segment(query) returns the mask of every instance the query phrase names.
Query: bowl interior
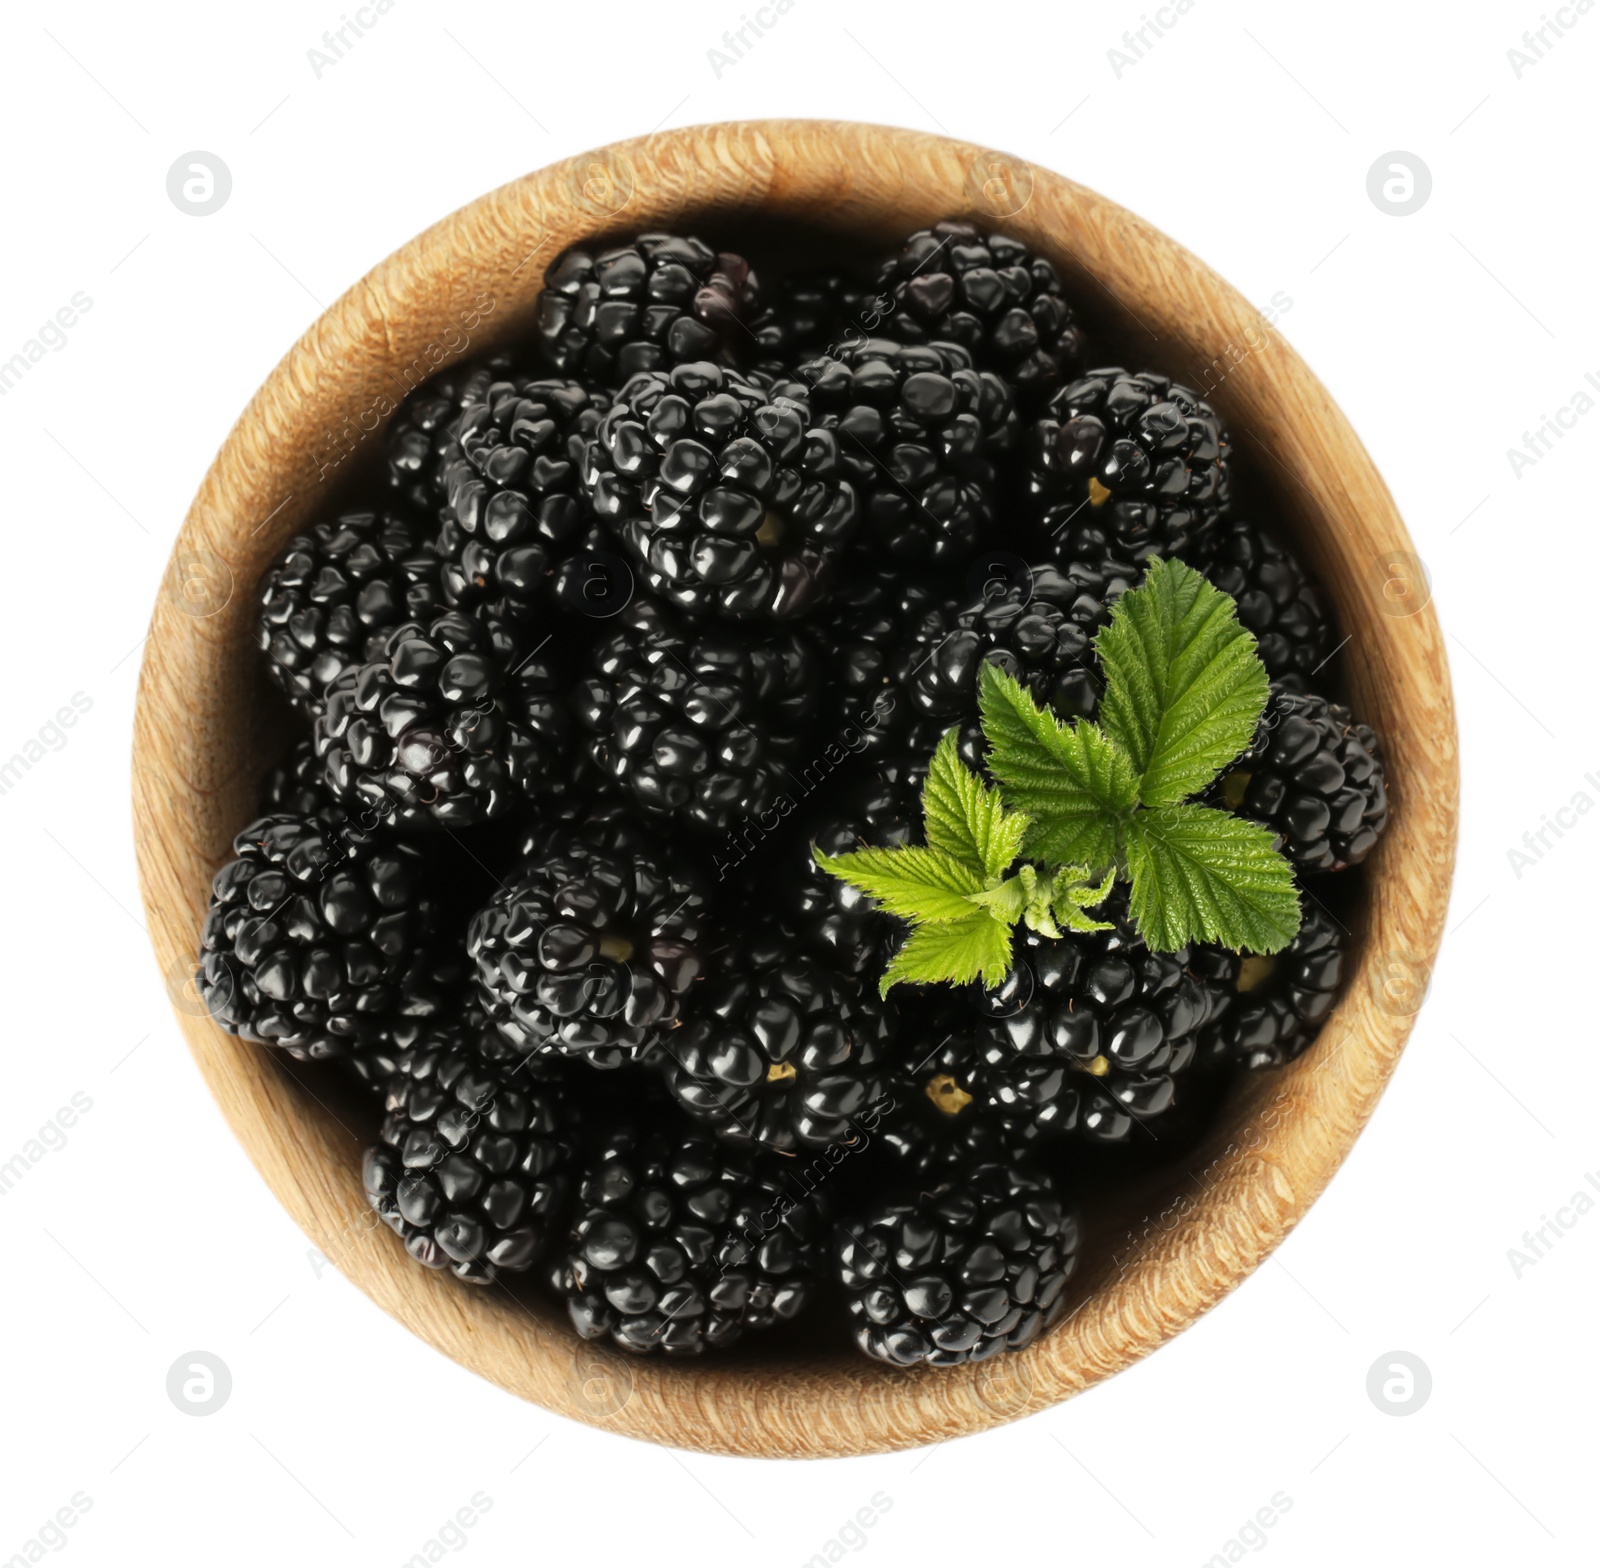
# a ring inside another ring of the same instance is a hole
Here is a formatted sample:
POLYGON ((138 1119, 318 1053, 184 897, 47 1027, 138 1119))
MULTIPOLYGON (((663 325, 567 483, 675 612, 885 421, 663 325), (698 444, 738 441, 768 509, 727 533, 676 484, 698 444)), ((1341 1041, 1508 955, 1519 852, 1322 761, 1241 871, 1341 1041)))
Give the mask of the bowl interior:
POLYGON ((762 122, 667 133, 558 164, 481 198, 396 253, 334 305, 277 368, 242 417, 196 498, 153 620, 136 723, 135 808, 151 933, 192 1048, 219 1102, 266 1179, 328 1257, 423 1338, 514 1392, 576 1417, 660 1441, 740 1453, 847 1454, 935 1440, 1024 1414, 1084 1388, 1171 1337, 1258 1264, 1321 1190, 1374 1105, 1420 1004, 1447 896, 1454 833, 1455 739, 1442 646, 1405 530, 1361 445, 1303 363, 1247 302, 1163 235, 1077 185, 999 154, 922 134, 820 122, 762 122), (799 1326, 704 1363, 637 1360, 577 1340, 555 1308, 530 1290, 474 1290, 416 1267, 364 1207, 359 1158, 377 1119, 374 1105, 217 1030, 187 983, 210 876, 253 811, 259 778, 289 744, 289 716, 260 671, 252 630, 256 586, 272 558, 307 519, 358 493, 381 462, 383 426, 406 391, 437 368, 526 339, 544 266, 570 242, 681 227, 789 269, 866 254, 941 216, 963 216, 1019 236, 1055 261, 1104 361, 1160 370, 1202 390, 1230 422, 1239 505, 1289 537, 1318 573, 1350 640, 1342 657, 1348 696, 1384 737, 1392 781, 1392 828, 1336 914, 1353 929, 1351 982, 1316 1048, 1288 1069, 1236 1084, 1218 1104, 1210 1131, 1131 1181, 1113 1158, 1084 1168, 1089 1224, 1067 1318, 1033 1349, 981 1367, 922 1374, 895 1372, 860 1358, 839 1335, 799 1326))

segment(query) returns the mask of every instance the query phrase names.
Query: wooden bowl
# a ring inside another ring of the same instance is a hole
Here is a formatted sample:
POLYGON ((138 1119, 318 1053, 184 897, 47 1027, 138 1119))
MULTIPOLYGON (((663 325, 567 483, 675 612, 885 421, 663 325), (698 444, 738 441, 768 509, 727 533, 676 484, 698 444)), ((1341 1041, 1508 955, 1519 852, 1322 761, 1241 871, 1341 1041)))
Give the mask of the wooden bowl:
POLYGON ((922 133, 845 123, 776 120, 664 132, 561 162, 482 196, 385 259, 319 319, 264 382, 219 453, 182 528, 150 628, 135 722, 134 811, 143 893, 155 950, 201 1072, 260 1173, 315 1244, 376 1302, 430 1344, 513 1393, 568 1416, 671 1445, 744 1455, 837 1456, 900 1448, 962 1435, 1047 1407, 1117 1372, 1184 1329, 1262 1262, 1322 1191, 1374 1108, 1420 1007, 1445 914, 1457 819, 1457 745, 1444 648, 1413 548, 1388 492, 1352 429, 1307 367, 1249 303, 1195 258, 1137 217, 1064 178, 993 151, 922 133), (1288 532, 1319 575, 1351 640, 1343 653, 1350 699, 1384 738, 1394 812, 1357 902, 1349 985, 1315 1049, 1288 1068, 1241 1083, 1193 1156, 1095 1207, 1070 1316, 1029 1350, 981 1366, 921 1373, 887 1370, 838 1343, 780 1358, 760 1351, 688 1364, 628 1356, 578 1341, 555 1309, 418 1268, 364 1205, 359 1173, 363 1141, 348 1108, 328 1104, 268 1053, 213 1026, 189 981, 210 878, 254 808, 259 778, 284 741, 252 640, 256 584, 279 549, 381 446, 384 421, 411 384, 457 358, 490 350, 528 331, 545 266, 571 242, 667 227, 769 242, 796 256, 843 236, 878 246, 953 214, 1010 232, 1051 258, 1094 317, 1099 343, 1202 389, 1230 422, 1246 502, 1288 532))

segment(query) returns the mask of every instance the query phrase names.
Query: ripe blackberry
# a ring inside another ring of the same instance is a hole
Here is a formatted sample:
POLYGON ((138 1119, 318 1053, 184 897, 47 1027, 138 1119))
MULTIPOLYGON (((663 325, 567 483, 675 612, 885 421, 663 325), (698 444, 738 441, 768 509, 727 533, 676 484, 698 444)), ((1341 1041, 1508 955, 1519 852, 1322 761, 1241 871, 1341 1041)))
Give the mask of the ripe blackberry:
POLYGON ((727 834, 738 819, 764 816, 784 789, 784 764, 796 754, 814 714, 817 683, 816 660, 809 643, 786 631, 756 641, 729 631, 688 631, 660 607, 640 600, 621 614, 619 629, 594 651, 590 675, 579 685, 575 710, 592 762, 643 811, 719 835, 727 834))
POLYGON ((1027 1347, 1062 1314, 1066 1285, 1077 1263, 1079 1220, 1044 1177, 1023 1167, 989 1164, 971 1169, 914 1198, 882 1202, 837 1227, 834 1256, 861 1350, 893 1366, 952 1366, 1027 1347))
POLYGON ((703 361, 636 377, 623 388, 588 448, 585 477, 597 511, 625 543, 657 593, 687 611, 737 618, 792 618, 809 610, 826 594, 839 546, 857 522, 857 497, 846 477, 837 436, 814 428, 807 403, 791 396, 770 394, 753 382, 703 361))
POLYGON ((549 267, 538 306, 536 329, 545 357, 557 370, 589 384, 617 388, 640 372, 664 370, 691 360, 734 364, 752 345, 748 322, 758 308, 757 283, 746 262, 733 253, 718 253, 695 237, 652 233, 626 244, 596 252, 580 245, 565 252, 549 267))
POLYGON ((816 623, 817 640, 825 661, 824 697, 826 730, 852 749, 859 745, 876 758, 884 753, 904 719, 903 703, 895 686, 904 649, 926 617, 941 603, 933 590, 895 568, 857 569, 844 581, 816 623))
POLYGON ((1151 556, 1182 555, 1202 569, 1208 564, 1218 522, 1228 497, 1228 441, 1219 417, 1194 391, 1158 374, 1108 368, 1092 371, 1058 391, 1032 429, 1027 481, 1030 494, 1038 499, 1057 560, 1069 561, 1110 548, 1120 556, 1141 562, 1151 556))
POLYGON ((386 512, 351 512, 324 521, 292 540, 266 577, 257 626, 257 644, 266 654, 269 675, 296 707, 313 718, 321 710, 325 689, 345 668, 369 659, 391 629, 408 620, 429 616, 442 608, 438 556, 432 547, 420 541, 411 525, 386 512))
POLYGON ((809 438, 826 447, 859 498, 862 519, 855 541, 862 552, 904 570, 962 562, 971 554, 982 532, 993 525, 997 459, 1013 448, 1019 431, 1007 383, 991 373, 974 370, 968 351, 954 344, 905 345, 874 337, 840 350, 839 357, 812 359, 798 368, 792 381, 779 381, 775 393, 806 402, 820 431, 809 438))
POLYGON ((683 1133, 670 1123, 646 1135, 618 1134, 609 1140, 580 1183, 563 1285, 573 1325, 584 1339, 608 1338, 627 1352, 690 1355, 728 1347, 748 1331, 767 1329, 797 1317, 815 1294, 824 1264, 823 1222, 815 1199, 793 1196, 781 1186, 778 1173, 760 1157, 729 1149, 707 1136, 683 1133))
POLYGON ((445 499, 444 473, 454 440, 454 425, 464 410, 482 398, 490 385, 513 374, 510 357, 496 356, 462 363, 429 377, 409 394, 391 421, 386 437, 388 486, 395 502, 429 525, 434 522, 445 499))
POLYGON ((1281 1066, 1302 1054, 1315 1038, 1337 999, 1342 981, 1347 935, 1331 916, 1307 899, 1301 931, 1285 950, 1269 957, 1249 955, 1241 962, 1236 986, 1239 994, 1219 1021, 1207 1028, 1201 1040, 1201 1060, 1210 1067, 1261 1069, 1281 1066))
POLYGON ((868 280, 849 271, 827 270, 801 274, 766 286, 763 306, 751 324, 755 369, 780 380, 788 378, 799 364, 820 354, 836 354, 847 344, 875 331, 893 303, 879 294, 868 280))
POLYGON ((316 744, 332 791, 362 825, 459 828, 498 818, 533 794, 558 790, 564 779, 568 720, 560 696, 566 684, 552 659, 525 653, 520 639, 506 622, 450 611, 426 623, 410 622, 390 633, 377 660, 346 669, 327 690, 326 711, 316 720, 316 744))
POLYGON ((833 966, 795 953, 793 934, 771 926, 739 941, 719 957, 718 972, 696 995, 690 1017, 667 1041, 666 1082, 682 1107, 730 1142, 756 1142, 783 1153, 855 1143, 862 1135, 857 1121, 880 1094, 882 1064, 894 1032, 894 1012, 870 989, 833 966))
POLYGON ((1038 700, 1065 719, 1094 716, 1103 684, 1094 652, 1094 637, 1109 621, 1112 604, 1135 582, 1135 568, 1125 562, 1108 560, 1032 567, 1015 582, 991 582, 953 608, 925 617, 900 657, 900 686, 911 718, 924 720, 918 745, 928 748, 953 723, 963 726, 963 757, 972 766, 980 766, 984 745, 977 728, 979 679, 982 663, 992 662, 1018 679, 1038 700))
POLYGON ((517 375, 494 380, 461 409, 444 452, 443 480, 446 504, 457 529, 449 538, 455 547, 443 562, 442 582, 452 605, 504 604, 512 613, 530 613, 547 591, 556 567, 583 548, 592 522, 592 510, 581 481, 585 449, 610 402, 604 393, 590 393, 576 382, 517 375))
POLYGON ((335 821, 343 816, 327 788, 323 766, 310 736, 298 740, 282 763, 270 770, 263 781, 259 810, 261 815, 292 815, 305 818, 323 816, 335 821))
POLYGON ((435 925, 433 901, 423 887, 421 856, 410 844, 383 841, 322 819, 283 814, 261 817, 233 840, 234 857, 216 873, 201 941, 197 987, 214 1019, 230 1033, 281 1049, 300 1060, 342 1057, 370 1050, 396 1020, 432 1016, 442 1005, 425 951, 435 925))
POLYGON ((877 907, 858 887, 822 870, 813 859, 813 849, 829 855, 847 854, 863 847, 898 848, 920 841, 922 816, 918 789, 900 779, 891 768, 866 780, 816 816, 790 859, 792 923, 804 942, 820 956, 853 976, 877 979, 905 931, 905 924, 877 907))
POLYGON ((883 1108, 877 1131, 908 1175, 935 1181, 976 1165, 1023 1161, 1060 1127, 1059 1102, 1067 1071, 1060 1059, 1030 1060, 1005 1046, 981 1039, 965 1009, 945 1003, 925 1005, 916 1030, 906 1029, 908 1043, 885 1074, 883 1108))
POLYGON ((895 308, 883 327, 886 334, 911 343, 954 341, 967 348, 979 368, 1004 376, 1021 398, 1036 407, 1082 359, 1085 337, 1066 301, 1054 266, 1013 238, 983 232, 965 220, 945 220, 912 235, 880 274, 879 287, 892 298, 895 308))
POLYGON ((1338 871, 1359 863, 1370 853, 1387 822, 1388 808, 1384 768, 1374 730, 1354 720, 1349 708, 1316 695, 1300 695, 1275 683, 1252 745, 1223 776, 1215 790, 1224 805, 1278 834, 1282 848, 1300 872, 1338 871))
POLYGON ((664 1032, 676 1024, 684 997, 703 972, 707 900, 696 880, 641 845, 579 828, 552 832, 470 923, 466 945, 480 1002, 505 1039, 524 1051, 578 1057, 601 1069, 658 1060, 664 1032))
POLYGON ((986 1100, 1003 1119, 1037 1121, 1043 1131, 1058 1130, 1088 1143, 1120 1143, 1170 1110, 1178 1097, 1178 1080, 1193 1062, 1200 1030, 1221 1013, 1231 999, 1238 958, 1214 949, 1153 953, 1127 919, 1125 892, 1119 888, 1098 915, 1114 924, 1110 931, 1049 938, 1028 930, 1017 935, 1012 971, 998 987, 973 992, 980 1016, 976 1029, 981 1055, 999 1087, 987 1090, 986 1100), (1055 1067, 1066 1069, 1056 1095, 1047 1096, 1047 1073, 1055 1067), (1012 1086, 1015 1073, 1028 1071, 1025 1094, 1012 1086))
POLYGON ((403 1239, 408 1254, 429 1268, 447 1269, 469 1283, 484 1285, 531 1268, 564 1221, 577 1145, 573 1104, 557 1086, 484 1060, 451 1030, 426 1036, 402 1055, 386 1088, 384 1119, 377 1144, 365 1153, 363 1177, 367 1198, 380 1217, 403 1239))
POLYGON ((1205 573, 1214 584, 1237 602, 1240 622, 1257 638, 1258 652, 1270 677, 1288 691, 1307 692, 1334 652, 1334 631, 1319 592, 1292 551, 1245 519, 1231 516, 1222 522, 1214 556, 1205 573))

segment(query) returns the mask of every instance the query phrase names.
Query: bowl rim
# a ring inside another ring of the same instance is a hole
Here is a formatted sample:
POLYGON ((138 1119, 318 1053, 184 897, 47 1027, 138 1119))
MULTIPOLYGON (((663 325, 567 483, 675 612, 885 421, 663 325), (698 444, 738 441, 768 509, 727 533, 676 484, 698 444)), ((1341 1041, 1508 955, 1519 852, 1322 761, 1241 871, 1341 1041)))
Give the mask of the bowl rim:
POLYGON ((754 1457, 843 1456, 898 1449, 971 1433, 1048 1407, 1127 1367, 1198 1319, 1270 1254, 1329 1182, 1386 1086, 1425 994, 1449 899, 1458 809, 1457 742, 1445 649, 1420 561, 1386 488, 1352 429, 1303 361, 1243 297, 1175 242, 1106 198, 1023 159, 932 133, 834 120, 757 120, 662 131, 566 158, 484 194, 403 245, 330 305, 271 372, 220 448, 176 539, 143 657, 134 724, 133 815, 141 888, 153 946, 190 1051, 233 1131, 275 1195, 323 1254, 385 1310, 438 1350, 518 1396, 608 1430, 673 1446, 754 1457), (316 507, 323 484, 376 433, 408 382, 527 330, 544 265, 577 239, 705 222, 727 227, 758 213, 798 216, 823 227, 886 238, 948 215, 1018 234, 1055 260, 1069 283, 1124 311, 1157 338, 1157 356, 1223 371, 1207 394, 1281 487, 1286 521, 1365 656, 1349 675, 1354 700, 1383 734, 1394 787, 1391 826, 1370 864, 1354 972, 1316 1047, 1295 1063, 1242 1088, 1191 1187, 1126 1228, 1127 1254, 1105 1253, 1073 1312, 1029 1349, 974 1367, 898 1373, 859 1357, 774 1364, 637 1358, 577 1339, 551 1316, 416 1267, 363 1202, 356 1135, 262 1052, 212 1024, 191 983, 208 880, 250 809, 262 719, 254 703, 250 604, 262 568, 316 507))

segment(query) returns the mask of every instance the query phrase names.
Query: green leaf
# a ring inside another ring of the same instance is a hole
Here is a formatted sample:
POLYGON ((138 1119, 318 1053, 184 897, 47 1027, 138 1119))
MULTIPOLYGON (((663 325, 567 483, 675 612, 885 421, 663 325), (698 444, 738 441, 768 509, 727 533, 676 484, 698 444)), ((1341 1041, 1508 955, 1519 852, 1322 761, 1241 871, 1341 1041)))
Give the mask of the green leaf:
POLYGON ((1088 886, 1086 868, 1079 866, 1067 866, 1058 871, 1050 889, 1051 907, 1056 921, 1074 931, 1087 932, 1113 929, 1112 923, 1092 920, 1084 911, 1099 906, 1110 894, 1116 879, 1116 869, 1109 870, 1098 886, 1088 886))
POLYGON ((1017 875, 1007 878, 982 892, 970 895, 970 902, 986 910, 996 919, 1013 926, 1023 916, 1039 895, 1037 872, 1033 866, 1025 864, 1018 868, 1017 875))
POLYGON ((922 796, 927 844, 976 869, 986 878, 998 878, 1008 870, 1020 852, 1029 821, 1025 815, 1005 810, 999 790, 988 786, 961 761, 958 750, 958 730, 952 729, 941 738, 934 755, 922 796))
POLYGON ((869 848, 836 857, 813 851, 818 866, 864 891, 889 913, 911 921, 934 922, 959 921, 970 917, 974 911, 968 895, 984 892, 985 878, 977 871, 941 850, 918 846, 885 849, 869 848))
POLYGON ((1250 743, 1270 689, 1253 636, 1238 622, 1234 601, 1180 560, 1154 560, 1142 585, 1120 597, 1096 643, 1107 681, 1100 717, 1105 729, 1125 751, 1139 780, 1139 798, 1147 806, 1172 805, 1201 790, 1250 743))
POLYGON ((1138 812, 1128 820, 1126 848, 1131 884, 1130 910, 1143 938, 1154 951, 1171 951, 1197 940, 1216 942, 1233 949, 1272 954, 1290 943, 1300 927, 1300 908, 1289 861, 1276 849, 1272 833, 1226 811, 1190 804, 1138 812))
POLYGON ((988 985, 997 984, 1011 968, 1012 927, 978 909, 961 921, 915 927, 888 966, 880 982, 880 994, 886 995, 893 985, 903 982, 927 984, 943 982, 961 984, 980 978, 988 985))
POLYGON ((1137 804, 1137 778, 1126 754, 1098 727, 1083 720, 1069 726, 1041 706, 1014 677, 987 663, 980 676, 980 702, 985 736, 989 743, 988 766, 1003 785, 1005 802, 1033 819, 1025 842, 1029 852, 1055 862, 1082 863, 1097 871, 1113 864, 1118 850, 1117 822, 1137 804))

